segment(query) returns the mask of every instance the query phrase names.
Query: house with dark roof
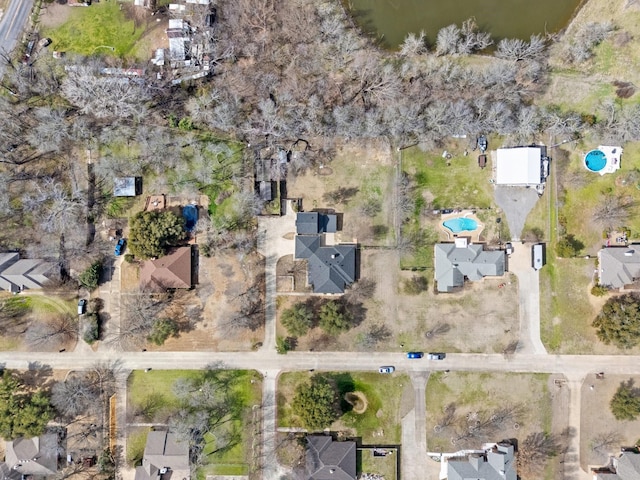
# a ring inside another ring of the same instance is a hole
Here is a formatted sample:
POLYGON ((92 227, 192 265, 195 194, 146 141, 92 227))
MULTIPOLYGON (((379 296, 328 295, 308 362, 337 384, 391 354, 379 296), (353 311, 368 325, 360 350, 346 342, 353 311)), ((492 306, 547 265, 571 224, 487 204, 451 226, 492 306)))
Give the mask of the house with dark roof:
POLYGON ((164 431, 151 431, 148 435, 141 466, 136 467, 135 474, 135 480, 190 480, 189 447, 187 443, 179 440, 175 434, 164 431))
POLYGON ((161 291, 169 289, 188 289, 192 287, 194 283, 194 268, 196 251, 190 246, 178 248, 166 255, 157 259, 144 261, 140 270, 139 279, 140 288, 144 291, 161 291))
POLYGON ((608 465, 600 468, 592 469, 593 476, 593 480, 635 480, 640 479, 640 452, 636 449, 622 452, 618 457, 611 457, 608 465))
POLYGON ((487 276, 503 276, 506 269, 506 261, 505 252, 501 250, 489 251, 484 250, 484 246, 480 244, 470 244, 466 238, 456 238, 455 243, 441 243, 435 245, 435 280, 439 292, 452 292, 455 288, 463 286, 465 279, 472 281, 478 281, 487 276))
POLYGON ((618 289, 633 283, 640 278, 640 245, 632 244, 628 246, 602 248, 598 253, 598 264, 599 284, 611 288, 618 289))
POLYGON ((45 283, 49 281, 49 278, 54 268, 53 264, 42 259, 20 259, 19 253, 13 252, 0 253, 0 289, 13 292, 19 292, 26 289, 37 289, 42 288, 45 283))
POLYGON ((306 461, 307 477, 310 480, 356 480, 356 443, 353 441, 334 441, 331 436, 323 435, 310 435, 306 437, 307 443, 306 461))
POLYGON ((41 479, 45 479, 56 474, 58 470, 59 447, 57 434, 49 433, 38 437, 28 438, 19 438, 13 441, 6 442, 5 462, 0 463, 0 479, 5 480, 20 480, 26 478, 41 479))
POLYGON ((471 453, 463 457, 451 457, 447 459, 447 480, 517 480, 516 465, 513 445, 506 443, 497 443, 485 448, 483 453, 471 453))
POLYGON ((299 260, 307 260, 308 265, 307 276, 307 282, 313 289, 314 293, 335 294, 343 293, 347 287, 356 281, 356 254, 357 248, 355 244, 327 244, 327 235, 337 232, 337 216, 333 214, 325 214, 317 212, 299 212, 296 219, 295 258, 299 260))

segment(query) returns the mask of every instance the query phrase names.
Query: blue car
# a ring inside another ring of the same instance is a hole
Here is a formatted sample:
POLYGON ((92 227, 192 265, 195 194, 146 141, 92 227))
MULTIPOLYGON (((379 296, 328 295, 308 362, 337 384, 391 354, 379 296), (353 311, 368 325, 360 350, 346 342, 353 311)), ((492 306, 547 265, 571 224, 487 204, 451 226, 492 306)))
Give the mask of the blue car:
POLYGON ((423 352, 408 352, 407 354, 407 358, 412 359, 418 359, 423 357, 424 356, 423 352))
POLYGON ((126 242, 124 238, 120 238, 116 244, 114 252, 115 256, 120 256, 122 253, 125 247, 125 242, 126 242))

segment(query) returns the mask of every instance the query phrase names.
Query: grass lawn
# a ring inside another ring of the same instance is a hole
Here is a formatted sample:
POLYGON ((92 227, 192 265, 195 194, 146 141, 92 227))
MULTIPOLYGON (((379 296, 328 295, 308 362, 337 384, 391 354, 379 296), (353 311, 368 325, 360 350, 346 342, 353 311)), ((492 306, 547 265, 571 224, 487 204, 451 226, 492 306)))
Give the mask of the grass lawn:
MULTIPOLYGON (((371 372, 354 372, 348 373, 324 372, 320 374, 334 381, 340 398, 343 415, 330 428, 335 431, 349 430, 348 435, 361 437, 363 445, 380 444, 399 444, 401 437, 401 402, 404 388, 412 388, 410 380, 407 375, 382 375, 371 372), (358 414, 349 410, 349 406, 343 399, 345 393, 355 391, 363 393, 367 401, 367 407, 364 413, 358 414)), ((301 427, 300 420, 293 414, 290 403, 295 395, 295 389, 298 384, 308 381, 311 375, 306 372, 290 372, 282 374, 279 378, 277 400, 278 404, 278 427, 301 427)))
POLYGON ((451 451, 457 448, 479 448, 483 442, 496 441, 505 438, 525 439, 528 434, 535 432, 551 433, 552 407, 547 385, 549 374, 521 374, 473 373, 457 372, 453 373, 435 372, 430 375, 426 390, 427 422, 427 443, 429 451, 451 451), (495 434, 484 436, 479 432, 477 437, 467 440, 468 444, 459 444, 452 446, 451 440, 465 427, 468 416, 475 416, 479 419, 489 418, 496 410, 507 405, 518 406, 518 412, 510 419, 497 427, 495 434), (455 405, 454 421, 448 424, 445 420, 445 408, 451 404, 455 405))
POLYGON ((468 145, 468 139, 458 143, 447 149, 453 154, 449 167, 441 152, 422 152, 416 147, 407 149, 402 152, 402 170, 407 173, 413 181, 425 206, 431 205, 433 209, 452 208, 488 208, 493 206, 493 188, 489 181, 491 177, 491 172, 490 168, 480 169, 477 163, 477 152, 470 152, 466 157, 461 153, 468 145))
POLYGON ((120 9, 120 2, 109 0, 104 2, 94 3, 89 7, 83 8, 73 8, 68 21, 60 27, 53 29, 44 29, 41 33, 41 37, 50 37, 52 41, 51 50, 66 51, 86 55, 90 55, 94 53, 108 53, 113 52, 114 56, 123 57, 131 55, 137 42, 144 32, 144 28, 136 28, 134 21, 127 18, 124 11, 120 9))
POLYGON ((127 437, 127 443, 126 462, 133 466, 137 466, 141 464, 147 439, 147 436, 151 429, 147 427, 137 427, 129 430, 127 437))
POLYGON ((398 457, 399 451, 395 449, 391 450, 386 450, 390 453, 385 456, 373 456, 373 449, 365 449, 359 448, 356 453, 356 462, 358 475, 365 473, 381 475, 386 480, 397 480, 398 457))
POLYGON ((134 371, 129 378, 128 395, 128 413, 139 411, 147 404, 151 403, 158 406, 151 415, 170 415, 180 408, 178 399, 173 392, 172 387, 178 379, 202 380, 210 376, 227 393, 231 393, 238 404, 238 412, 231 414, 231 418, 225 422, 224 431, 216 430, 215 434, 224 436, 229 442, 228 447, 216 443, 216 436, 208 434, 203 452, 207 462, 198 473, 198 478, 205 478, 206 474, 235 475, 248 473, 250 469, 251 450, 254 433, 250 425, 255 422, 253 406, 261 403, 261 377, 256 371, 184 371, 180 370, 166 371, 154 371, 134 371))

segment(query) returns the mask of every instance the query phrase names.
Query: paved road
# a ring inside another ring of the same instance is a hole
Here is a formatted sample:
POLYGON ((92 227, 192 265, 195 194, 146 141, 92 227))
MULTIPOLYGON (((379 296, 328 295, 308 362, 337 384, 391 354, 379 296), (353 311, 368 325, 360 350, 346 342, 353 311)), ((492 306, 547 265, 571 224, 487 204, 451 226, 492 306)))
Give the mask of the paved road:
MULTIPOLYGON (((29 15, 33 6, 33 0, 11 0, 9 5, 0 21, 0 47, 3 52, 11 52, 16 46, 18 42, 29 15)), ((0 77, 4 76, 4 66, 0 61, 0 77)))

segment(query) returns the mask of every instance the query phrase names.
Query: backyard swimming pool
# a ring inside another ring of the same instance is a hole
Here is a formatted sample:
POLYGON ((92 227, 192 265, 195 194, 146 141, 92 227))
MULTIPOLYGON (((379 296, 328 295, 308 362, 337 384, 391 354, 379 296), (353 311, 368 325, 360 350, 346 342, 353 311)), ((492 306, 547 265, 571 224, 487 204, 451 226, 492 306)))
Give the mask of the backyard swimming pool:
POLYGON ((586 166, 588 170, 595 172, 599 172, 604 169, 607 163, 607 159, 605 153, 600 150, 596 149, 597 150, 592 150, 586 154, 584 161, 586 166))
POLYGON ((443 222, 443 226, 445 227, 454 233, 459 233, 463 231, 475 231, 478 227, 478 223, 474 219, 463 217, 458 217, 443 222))
POLYGON ((185 205, 182 210, 182 215, 185 220, 185 230, 188 232, 192 232, 194 229, 198 219, 198 211, 196 206, 192 205, 185 205))

